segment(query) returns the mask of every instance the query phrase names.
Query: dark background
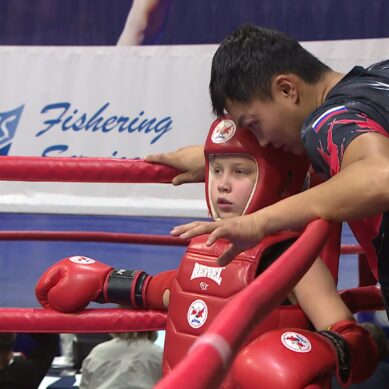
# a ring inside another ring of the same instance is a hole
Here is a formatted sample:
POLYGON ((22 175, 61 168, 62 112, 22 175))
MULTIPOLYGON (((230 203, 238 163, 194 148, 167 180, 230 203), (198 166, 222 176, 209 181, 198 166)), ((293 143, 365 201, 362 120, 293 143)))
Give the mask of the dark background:
MULTIPOLYGON (((317 40, 351 39, 389 37, 389 6, 386 0, 232 0, 172 0, 166 23, 157 40, 148 43, 171 44, 195 44, 218 43, 228 34, 242 24, 252 23, 281 30, 302 41, 317 40)), ((115 45, 126 19, 133 0, 0 0, 0 45, 115 45)))

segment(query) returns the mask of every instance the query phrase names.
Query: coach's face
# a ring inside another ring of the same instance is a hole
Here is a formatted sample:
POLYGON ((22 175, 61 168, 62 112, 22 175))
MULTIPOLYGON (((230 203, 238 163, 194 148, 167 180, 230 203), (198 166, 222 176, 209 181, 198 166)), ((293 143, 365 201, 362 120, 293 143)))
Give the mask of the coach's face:
POLYGON ((226 104, 226 109, 238 126, 248 128, 252 131, 257 138, 260 145, 264 146, 271 144, 276 148, 281 148, 286 151, 289 151, 295 154, 302 154, 305 152, 300 133, 304 121, 309 112, 301 104, 297 88, 291 83, 286 80, 281 80, 277 83, 273 84, 272 91, 272 100, 263 101, 257 98, 249 102, 243 102, 227 99, 226 104))

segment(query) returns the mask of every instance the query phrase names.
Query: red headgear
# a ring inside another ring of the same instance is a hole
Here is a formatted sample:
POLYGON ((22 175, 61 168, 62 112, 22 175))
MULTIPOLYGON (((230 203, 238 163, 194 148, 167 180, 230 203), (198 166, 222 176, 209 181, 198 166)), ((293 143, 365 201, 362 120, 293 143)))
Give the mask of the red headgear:
POLYGON ((301 191, 307 174, 309 163, 305 156, 298 156, 280 149, 276 149, 272 146, 261 147, 256 138, 249 129, 241 128, 237 128, 234 122, 227 116, 216 120, 212 124, 206 140, 204 149, 206 164, 205 186, 206 190, 206 198, 209 211, 214 219, 217 217, 210 199, 210 173, 209 164, 210 156, 218 154, 242 154, 250 157, 256 162, 258 170, 257 180, 245 209, 244 214, 248 214, 272 204, 284 198, 297 193, 301 191))

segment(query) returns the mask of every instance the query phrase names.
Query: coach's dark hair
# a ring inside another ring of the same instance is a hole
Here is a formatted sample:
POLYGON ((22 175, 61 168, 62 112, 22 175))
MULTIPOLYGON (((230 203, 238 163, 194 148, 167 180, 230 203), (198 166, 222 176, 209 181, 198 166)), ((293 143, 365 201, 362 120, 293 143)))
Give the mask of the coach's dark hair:
POLYGON ((209 87, 213 110, 216 115, 220 116, 224 113, 226 98, 243 102, 249 102, 253 97, 257 97, 264 101, 272 100, 271 83, 274 76, 278 74, 292 73, 297 75, 306 82, 311 84, 317 82, 330 68, 324 64, 306 50, 294 39, 281 32, 251 25, 245 25, 237 30, 223 41, 213 57, 210 83, 209 87))

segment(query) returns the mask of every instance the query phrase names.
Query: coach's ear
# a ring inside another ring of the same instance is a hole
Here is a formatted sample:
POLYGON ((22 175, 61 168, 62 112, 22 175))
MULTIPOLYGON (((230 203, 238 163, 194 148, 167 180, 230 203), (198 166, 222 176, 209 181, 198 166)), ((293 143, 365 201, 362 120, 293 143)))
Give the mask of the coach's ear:
POLYGON ((299 77, 293 74, 281 74, 274 77, 272 86, 272 90, 273 96, 276 100, 281 99, 286 100, 294 104, 298 103, 300 95, 299 90, 301 82, 299 77))

